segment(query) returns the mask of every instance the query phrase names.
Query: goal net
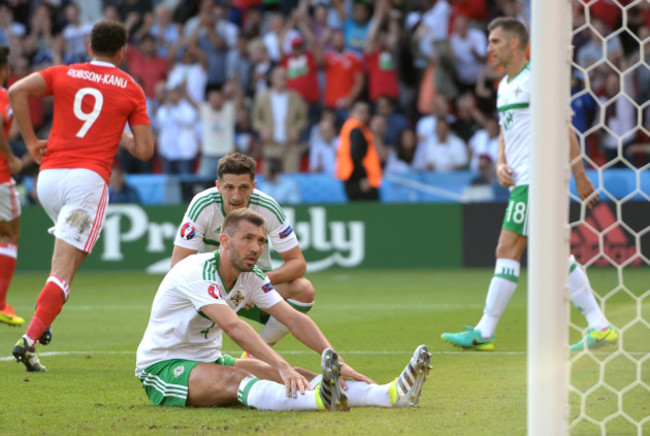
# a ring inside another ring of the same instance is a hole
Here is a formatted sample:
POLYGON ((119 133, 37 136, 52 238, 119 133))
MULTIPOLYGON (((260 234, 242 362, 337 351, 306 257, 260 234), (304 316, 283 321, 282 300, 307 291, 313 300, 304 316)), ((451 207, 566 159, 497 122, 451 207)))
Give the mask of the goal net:
MULTIPOLYGON (((650 434, 650 268, 650 112, 650 3, 646 0, 573 0, 572 5, 572 31, 573 55, 571 73, 571 105, 573 112, 573 126, 581 145, 582 153, 589 175, 600 195, 600 201, 590 211, 577 201, 571 201, 570 211, 571 251, 586 271, 601 307, 620 337, 616 346, 573 352, 570 356, 569 409, 569 431, 573 434, 602 434, 633 435, 650 434)), ((574 344, 586 333, 584 319, 575 308, 571 311, 569 341, 574 344)), ((572 186, 571 200, 580 200, 572 186)))

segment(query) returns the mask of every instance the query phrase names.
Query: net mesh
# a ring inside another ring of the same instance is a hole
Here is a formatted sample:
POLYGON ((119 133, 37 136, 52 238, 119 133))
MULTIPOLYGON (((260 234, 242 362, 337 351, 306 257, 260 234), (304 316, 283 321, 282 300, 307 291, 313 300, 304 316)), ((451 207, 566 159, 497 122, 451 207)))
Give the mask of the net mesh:
MULTIPOLYGON (((650 269, 650 163, 650 3, 646 0, 574 0, 573 5, 573 44, 572 93, 573 123, 590 176, 602 199, 591 211, 577 201, 571 202, 571 250, 587 272, 597 299, 610 322, 619 334, 618 344, 604 348, 571 353, 570 406, 570 428, 572 434, 650 434, 650 269)), ((586 334, 584 318, 573 308, 570 326, 572 344, 586 334)), ((579 200, 572 186, 572 200, 579 200)))

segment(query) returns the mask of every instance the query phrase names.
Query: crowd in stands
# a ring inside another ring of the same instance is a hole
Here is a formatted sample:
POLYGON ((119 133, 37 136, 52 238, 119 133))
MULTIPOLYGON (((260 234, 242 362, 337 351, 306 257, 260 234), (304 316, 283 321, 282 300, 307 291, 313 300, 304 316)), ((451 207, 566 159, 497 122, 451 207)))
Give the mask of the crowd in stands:
MULTIPOLYGON (((284 172, 317 172, 334 174, 338 132, 355 100, 369 101, 372 109, 371 128, 386 173, 473 170, 481 182, 493 182, 499 131, 496 109, 496 88, 502 75, 488 63, 486 23, 498 16, 515 16, 527 24, 530 20, 530 1, 502 0, 182 0, 17 0, 0 2, 0 43, 11 45, 12 81, 51 65, 89 61, 87 50, 92 24, 104 18, 122 21, 130 33, 124 69, 143 86, 156 139, 156 157, 146 164, 120 152, 116 161, 124 173, 192 174, 214 178, 219 158, 232 150, 247 153, 264 163, 260 169, 274 175, 284 172)), ((600 0, 585 2, 573 0, 574 66, 572 77, 574 125, 585 137, 585 148, 591 165, 643 166, 649 162, 650 105, 644 105, 650 97, 650 7, 645 1, 624 9, 630 0, 600 0), (621 141, 624 160, 616 156, 621 141), (602 120, 607 129, 593 127, 602 120)), ((32 101, 32 119, 45 138, 51 121, 51 100, 32 101)), ((19 149, 20 139, 11 142, 19 149)))

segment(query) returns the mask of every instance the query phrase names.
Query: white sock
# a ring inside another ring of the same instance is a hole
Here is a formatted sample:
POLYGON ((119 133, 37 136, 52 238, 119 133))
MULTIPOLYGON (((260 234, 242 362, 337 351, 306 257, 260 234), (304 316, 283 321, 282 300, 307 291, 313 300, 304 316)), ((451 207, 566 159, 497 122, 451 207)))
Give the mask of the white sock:
POLYGON ((490 283, 488 290, 484 312, 483 316, 475 328, 480 331, 483 338, 489 338, 493 336, 501 316, 516 289, 519 277, 520 269, 520 263, 511 259, 497 259, 496 264, 495 271, 490 283))
POLYGON ((250 376, 243 379, 238 388, 238 400, 243 404, 261 410, 273 410, 277 411, 286 410, 318 410, 315 396, 319 394, 316 390, 307 391, 303 394, 298 393, 296 398, 286 396, 285 386, 275 382, 267 380, 261 380, 250 376))
MULTIPOLYGON (((288 333, 289 333, 289 329, 285 325, 281 323, 274 317, 271 316, 259 334, 267 344, 272 345, 276 343, 288 333)), ((315 302, 306 303, 295 301, 297 300, 287 299, 288 303, 297 310, 303 313, 308 312, 315 302)))
POLYGON ((374 384, 370 384, 363 382, 350 380, 346 381, 348 389, 345 393, 348 398, 348 403, 350 407, 367 406, 391 407, 389 392, 390 383, 381 385, 374 384))
POLYGON ((289 329, 283 324, 278 321, 275 317, 271 316, 263 328, 260 332, 261 337, 267 344, 272 345, 278 341, 288 333, 289 333, 289 329))
POLYGON ((585 317, 590 327, 597 330, 601 330, 608 327, 609 323, 599 306, 595 298, 587 276, 581 266, 576 262, 575 258, 572 254, 569 258, 569 273, 568 280, 570 291, 570 298, 573 303, 585 317))

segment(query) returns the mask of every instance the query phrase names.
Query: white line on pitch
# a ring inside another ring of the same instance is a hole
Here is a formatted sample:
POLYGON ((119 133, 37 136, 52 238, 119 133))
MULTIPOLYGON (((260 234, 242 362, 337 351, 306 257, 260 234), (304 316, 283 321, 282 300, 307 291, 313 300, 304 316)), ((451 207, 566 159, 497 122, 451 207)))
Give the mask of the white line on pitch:
MULTIPOLYGON (((130 354, 135 355, 135 350, 131 350, 127 351, 123 350, 113 351, 90 350, 86 351, 61 351, 41 352, 38 356, 45 357, 75 355, 91 355, 95 354, 102 355, 130 354)), ((500 351, 480 352, 480 353, 468 351, 431 350, 434 355, 451 355, 480 356, 525 355, 526 351, 500 351)), ((340 354, 345 355, 355 354, 358 355, 410 355, 413 351, 367 350, 349 350, 347 351, 340 351, 340 354)), ((293 355, 298 355, 315 354, 312 350, 278 350, 280 354, 293 355)), ((640 352, 627 352, 633 356, 644 356, 648 353, 640 352)), ((0 357, 0 361, 9 361, 14 360, 14 357, 0 357)), ((226 354, 238 355, 241 351, 227 351, 226 354)), ((594 352, 593 354, 601 355, 612 354, 607 352, 604 351, 600 352, 594 352)))

